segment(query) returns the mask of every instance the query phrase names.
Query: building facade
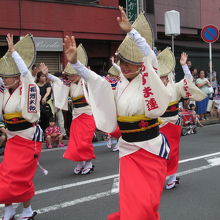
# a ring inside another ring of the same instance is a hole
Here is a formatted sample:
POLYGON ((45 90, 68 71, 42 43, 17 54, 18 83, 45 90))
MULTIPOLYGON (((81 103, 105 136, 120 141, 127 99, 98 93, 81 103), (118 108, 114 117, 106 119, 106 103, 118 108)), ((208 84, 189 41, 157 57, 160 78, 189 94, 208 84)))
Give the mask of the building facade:
POLYGON ((64 65, 66 64, 65 56, 63 54, 63 38, 67 35, 73 35, 77 38, 77 43, 82 43, 88 53, 89 59, 89 65, 98 72, 101 72, 103 68, 103 63, 107 65, 109 58, 117 48, 124 35, 119 28, 116 21, 116 18, 119 14, 117 9, 118 5, 118 0, 102 0, 98 1, 84 0, 75 0, 73 1, 59 0, 0 0, 0 6, 1 10, 0 17, 0 36, 1 56, 7 51, 5 36, 8 32, 14 34, 16 40, 28 33, 33 34, 36 45, 37 53, 37 58, 36 63, 45 62, 49 67, 52 72, 62 70, 64 65))
MULTIPOLYGON (((180 12, 180 18, 181 34, 175 37, 175 54, 177 61, 176 72, 181 75, 176 77, 181 79, 182 75, 181 68, 179 64, 179 59, 181 52, 185 51, 189 54, 189 58, 192 62, 193 66, 199 69, 207 70, 209 61, 209 47, 208 43, 203 42, 201 38, 201 31, 204 26, 211 24, 215 25, 220 30, 220 1, 216 0, 183 0, 165 0, 167 1, 159 0, 147 0, 148 4, 155 7, 150 13, 155 34, 155 46, 160 49, 163 49, 168 46, 171 46, 171 36, 165 36, 165 22, 164 15, 166 11, 175 10, 180 12)), ((213 52, 213 61, 214 67, 220 75, 220 39, 218 41, 212 44, 213 52)), ((145 9, 147 12, 147 4, 145 9)))
MULTIPOLYGON (((63 46, 62 44, 64 35, 74 35, 79 43, 83 44, 89 56, 89 64, 97 73, 101 73, 109 67, 109 57, 113 55, 124 36, 118 26, 116 18, 119 14, 117 6, 120 4, 126 7, 129 0, 0 0, 0 7, 1 11, 0 16, 0 57, 7 51, 5 35, 9 32, 14 34, 16 40, 28 33, 32 33, 36 44, 37 52, 37 63, 41 62, 45 62, 49 67, 52 72, 62 70, 66 62, 63 52, 63 46)), ((130 0, 130 2, 137 2, 145 11, 154 31, 155 41, 155 46, 159 49, 163 49, 168 46, 171 46, 171 36, 165 36, 164 17, 165 12, 171 10, 176 10, 180 12, 181 28, 181 34, 175 37, 175 54, 178 60, 181 52, 184 51, 188 52, 193 64, 199 68, 207 69, 208 63, 208 44, 203 42, 200 35, 202 27, 209 24, 213 24, 220 28, 219 22, 220 18, 220 0, 184 0, 130 0)), ((213 44, 213 61, 215 68, 220 69, 220 41, 213 44)), ((177 72, 180 67, 177 64, 177 72)))

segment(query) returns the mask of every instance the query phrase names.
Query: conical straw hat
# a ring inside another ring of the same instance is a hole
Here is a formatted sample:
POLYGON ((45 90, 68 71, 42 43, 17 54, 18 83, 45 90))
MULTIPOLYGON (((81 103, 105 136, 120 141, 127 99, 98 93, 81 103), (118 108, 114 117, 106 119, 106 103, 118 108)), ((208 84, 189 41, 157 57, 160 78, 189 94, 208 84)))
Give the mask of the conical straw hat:
POLYGON ((160 76, 165 76, 167 75, 174 70, 176 63, 174 55, 172 51, 168 48, 165 49, 160 53, 159 54, 157 57, 158 61, 159 71, 160 76))
MULTIPOLYGON (((139 48, 136 45, 133 40, 126 36, 122 43, 120 45, 118 49, 119 57, 126 62, 137 65, 139 65, 142 63, 143 59, 143 55, 139 48)), ((136 29, 146 40, 151 47, 152 47, 153 43, 153 33, 149 23, 143 13, 141 13, 137 18, 133 24, 132 27, 136 29)))
MULTIPOLYGON (((29 68, 34 64, 36 57, 36 53, 35 46, 32 35, 30 34, 27 35, 14 45, 15 49, 19 54, 21 56, 27 67, 28 68, 29 68)), ((3 77, 12 77, 20 75, 19 71, 11 55, 11 52, 7 52, 0 60, 0 76, 3 77)))
POLYGON ((119 72, 113 65, 108 71, 108 73, 115 76, 119 76, 119 72))
POLYGON ((136 29, 141 35, 143 37, 144 37, 147 42, 152 49, 153 47, 153 40, 154 42, 153 32, 152 28, 149 22, 145 16, 143 12, 141 12, 138 16, 137 18, 132 25, 132 27, 136 29))
POLYGON ((133 40, 126 36, 122 43, 121 44, 118 49, 119 55, 118 53, 119 58, 125 61, 125 62, 137 65, 141 65, 143 61, 143 55, 139 48, 136 45, 133 40))
MULTIPOLYGON (((88 59, 86 51, 82 44, 80 44, 77 48, 77 60, 79 60, 83 65, 87 66, 88 63, 88 59)), ((77 72, 72 66, 70 63, 68 63, 64 70, 64 74, 65 73, 69 75, 77 74, 77 72)))

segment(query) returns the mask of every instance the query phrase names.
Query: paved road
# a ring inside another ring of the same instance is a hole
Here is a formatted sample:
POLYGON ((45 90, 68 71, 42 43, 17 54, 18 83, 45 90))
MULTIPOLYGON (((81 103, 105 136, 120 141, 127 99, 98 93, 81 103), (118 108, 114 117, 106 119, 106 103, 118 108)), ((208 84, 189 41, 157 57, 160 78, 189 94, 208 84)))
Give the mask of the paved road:
MULTIPOLYGON (((63 149, 44 150, 41 157, 41 163, 49 172, 48 176, 44 176, 38 169, 35 181, 37 195, 33 200, 32 204, 33 208, 37 210, 39 214, 35 219, 44 220, 59 220, 63 219, 74 220, 105 220, 107 215, 117 210, 118 202, 118 152, 112 152, 104 146, 95 146, 97 158, 94 163, 95 165, 95 172, 89 175, 83 176, 77 176, 72 173, 74 164, 72 162, 62 159, 63 149)), ((181 143, 181 158, 179 170, 179 175, 181 178, 181 184, 176 189, 169 191, 164 190, 160 210, 161 216, 161 220, 215 220, 220 219, 220 174, 220 124, 202 127, 196 135, 191 135, 183 137, 181 143)), ((3 210, 0 206, 0 215, 3 210)), ((17 208, 19 213, 20 207, 17 208)))

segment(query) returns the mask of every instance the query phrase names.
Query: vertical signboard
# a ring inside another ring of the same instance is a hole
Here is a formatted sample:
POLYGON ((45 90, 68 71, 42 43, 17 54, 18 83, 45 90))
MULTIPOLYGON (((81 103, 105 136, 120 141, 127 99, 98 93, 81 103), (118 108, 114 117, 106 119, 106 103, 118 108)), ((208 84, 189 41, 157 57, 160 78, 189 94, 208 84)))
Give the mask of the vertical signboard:
POLYGON ((127 2, 126 7, 127 15, 130 22, 133 23, 137 17, 139 12, 139 4, 138 0, 126 0, 126 4, 127 2))

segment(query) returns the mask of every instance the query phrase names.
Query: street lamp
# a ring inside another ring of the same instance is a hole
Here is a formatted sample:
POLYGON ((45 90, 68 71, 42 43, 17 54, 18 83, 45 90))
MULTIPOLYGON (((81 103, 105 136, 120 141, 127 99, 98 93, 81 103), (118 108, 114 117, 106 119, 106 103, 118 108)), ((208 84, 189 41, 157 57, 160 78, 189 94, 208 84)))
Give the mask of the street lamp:
POLYGON ((178 35, 180 35, 180 13, 178 11, 172 10, 170 11, 166 11, 165 14, 165 35, 168 36, 172 36, 172 51, 174 54, 174 37, 178 35))

